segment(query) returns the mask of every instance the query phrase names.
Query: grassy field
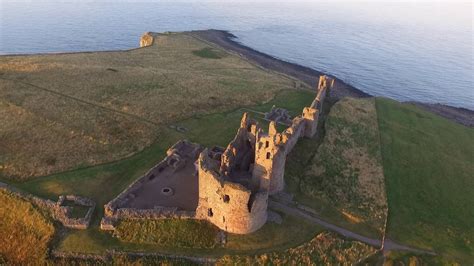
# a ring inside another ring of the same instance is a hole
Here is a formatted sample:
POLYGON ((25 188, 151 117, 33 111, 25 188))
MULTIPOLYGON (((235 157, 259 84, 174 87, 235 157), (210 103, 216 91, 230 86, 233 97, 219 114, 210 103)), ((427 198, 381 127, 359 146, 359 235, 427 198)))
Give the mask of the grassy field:
POLYGON ((328 220, 335 223, 363 234, 377 238, 381 238, 384 226, 387 210, 383 172, 376 112, 374 99, 358 99, 346 98, 333 105, 325 123, 325 134, 324 139, 318 138, 301 140, 289 156, 285 176, 289 190, 295 194, 298 201, 312 207, 328 220))
POLYGON ((50 243, 53 237, 55 229, 49 217, 44 214, 36 208, 30 203, 13 194, 0 188, 0 237, 1 241, 0 248, 0 265, 3 258, 6 263, 13 265, 39 265, 45 262, 50 243))
POLYGON ((290 216, 284 214, 280 214, 283 219, 282 224, 278 224, 269 222, 264 225, 261 229, 251 234, 244 235, 228 234, 227 237, 226 250, 236 253, 250 253, 252 254, 266 252, 273 250, 284 250, 304 243, 310 240, 318 233, 322 231, 322 228, 303 220, 290 216))
POLYGON ((286 77, 265 71, 236 56, 182 33, 159 35, 153 46, 128 51, 16 56, 0 56, 0 148, 0 175, 5 179, 26 179, 85 166, 95 165, 124 158, 144 149, 159 137, 159 126, 196 115, 230 111, 242 106, 256 105, 269 100, 280 90, 294 88, 298 83, 286 77))
POLYGON ((387 265, 440 265, 438 266, 447 265, 459 265, 459 261, 441 256, 424 255, 416 254, 401 252, 390 252, 385 258, 387 265))
POLYGON ((161 222, 132 220, 126 222, 119 230, 119 237, 114 237, 110 233, 101 231, 95 228, 88 230, 73 230, 59 243, 58 250, 69 252, 77 252, 101 254, 109 249, 124 251, 155 252, 199 256, 222 256, 226 254, 255 254, 274 251, 283 251, 289 248, 300 245, 311 240, 314 236, 322 231, 321 227, 293 217, 282 215, 283 220, 282 224, 267 223, 261 229, 254 233, 246 235, 227 234, 227 240, 225 246, 216 245, 215 239, 217 232, 215 227, 204 221, 192 221, 176 220, 172 222, 165 220, 166 225, 162 226, 161 222), (165 231, 167 227, 169 232, 165 231))
POLYGON ((142 221, 132 220, 124 220, 119 223, 114 233, 117 238, 124 242, 143 244, 154 244, 158 246, 165 246, 181 248, 215 248, 219 243, 218 228, 205 221, 189 219, 190 220, 170 219, 159 219, 157 220, 146 220, 142 221))
POLYGON ((217 265, 352 265, 376 252, 374 248, 356 241, 352 241, 343 239, 333 233, 324 232, 319 234, 310 241, 294 248, 290 248, 285 250, 265 253, 251 256, 247 255, 226 255, 218 261, 217 265))
POLYGON ((402 104, 388 99, 378 98, 376 102, 381 135, 384 172, 386 180, 389 209, 388 236, 403 243, 426 248, 432 248, 437 252, 448 258, 455 258, 465 262, 470 262, 474 261, 474 153, 474 128, 468 128, 427 112, 408 104, 402 104))

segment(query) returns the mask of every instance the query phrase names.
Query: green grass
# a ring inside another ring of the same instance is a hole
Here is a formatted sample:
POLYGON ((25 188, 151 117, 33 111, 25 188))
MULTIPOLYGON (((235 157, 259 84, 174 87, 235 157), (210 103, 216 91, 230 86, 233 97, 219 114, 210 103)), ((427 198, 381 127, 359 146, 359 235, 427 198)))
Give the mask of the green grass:
POLYGON ((67 200, 65 200, 62 205, 63 206, 70 206, 72 209, 72 213, 71 211, 70 217, 75 218, 82 218, 86 215, 90 208, 91 207, 76 204, 75 202, 67 200))
POLYGON ((240 251, 245 251, 248 253, 259 253, 274 250, 282 250, 299 245, 308 241, 314 237, 318 233, 322 231, 320 227, 301 219, 286 215, 282 214, 283 221, 282 224, 278 224, 270 222, 266 223, 262 228, 255 232, 247 235, 228 234, 226 246, 227 250, 240 251))
POLYGON ((456 260, 446 258, 441 256, 425 255, 415 254, 403 252, 391 252, 385 257, 386 263, 393 265, 440 265, 438 266, 445 265, 457 265, 456 260))
POLYGON ((218 59, 222 58, 225 54, 222 51, 214 49, 210 47, 206 47, 199 50, 196 50, 192 51, 192 54, 203 58, 214 59, 218 59))
POLYGON ((375 248, 367 245, 360 242, 343 239, 334 233, 328 232, 323 232, 314 237, 295 247, 285 249, 271 252, 255 254, 239 255, 227 255, 218 260, 218 265, 228 265, 352 265, 369 256, 375 252, 375 248))
POLYGON ((468 128, 420 109, 412 105, 399 103, 388 99, 378 98, 376 102, 381 136, 383 161, 389 207, 388 236, 403 243, 425 248, 433 248, 436 252, 468 262, 474 261, 474 129, 468 128))
POLYGON ((61 54, 48 55, 0 56, 0 117, 10 117, 0 124, 2 153, 0 157, 0 177, 11 180, 25 180, 87 166, 102 164, 125 158, 144 149, 156 139, 157 128, 200 114, 227 112, 243 106, 256 105, 271 99, 281 90, 296 88, 294 80, 257 67, 243 58, 207 44, 185 33, 156 36, 155 45, 146 48, 126 51, 61 54), (220 57, 219 60, 208 59, 220 57))
POLYGON ((205 221, 189 219, 159 219, 157 220, 126 220, 120 221, 114 233, 121 241, 142 244, 155 244, 159 246, 165 246, 183 248, 212 248, 219 244, 218 237, 218 228, 211 224, 205 221))
MULTIPOLYGON (((346 99, 332 106, 327 100, 324 105, 323 118, 318 125, 319 135, 311 139, 303 138, 299 140, 292 152, 288 155, 285 168, 285 180, 288 191, 294 194, 296 201, 312 208, 322 217, 328 221, 361 234, 375 238, 381 238, 380 228, 382 224, 373 216, 374 206, 359 208, 361 195, 356 189, 358 175, 355 174, 349 175, 347 173, 357 173, 356 169, 351 172, 347 170, 352 162, 349 158, 342 158, 341 154, 350 148, 360 148, 362 152, 372 157, 374 147, 380 148, 378 143, 369 143, 362 141, 368 137, 373 140, 372 123, 377 125, 375 111, 372 119, 366 114, 356 109, 367 109, 368 100, 346 99), (364 214, 367 219, 357 223, 349 219, 341 213, 341 209, 349 210, 351 214, 357 213, 358 218, 364 214), (325 168, 324 173, 316 173, 315 167, 325 168), (332 139, 335 143, 329 141, 328 133, 332 139), (344 195, 336 195, 336 192, 344 195), (366 213, 371 214, 370 218, 366 213), (341 196, 345 196, 344 201, 341 196)), ((368 201, 371 205, 374 201, 368 201)))
POLYGON ((50 218, 35 207, 29 202, 5 190, 0 189, 0 255, 0 265, 4 259, 8 264, 27 265, 25 264, 36 265, 43 264, 47 258, 47 252, 55 230, 50 218))
POLYGON ((289 248, 300 245, 310 240, 323 229, 300 219, 282 214, 283 224, 266 223, 261 229, 254 233, 246 235, 240 235, 228 234, 226 246, 224 248, 219 245, 209 248, 214 245, 215 227, 203 221, 176 221, 164 220, 160 222, 148 221, 130 220, 119 226, 119 237, 113 237, 110 233, 101 231, 97 228, 92 228, 88 230, 73 230, 59 243, 58 250, 69 252, 77 252, 97 254, 103 254, 108 248, 120 251, 151 252, 157 252, 167 254, 176 254, 200 256, 221 256, 227 254, 251 254, 275 251, 283 251, 289 248), (158 223, 169 223, 164 225, 158 223))

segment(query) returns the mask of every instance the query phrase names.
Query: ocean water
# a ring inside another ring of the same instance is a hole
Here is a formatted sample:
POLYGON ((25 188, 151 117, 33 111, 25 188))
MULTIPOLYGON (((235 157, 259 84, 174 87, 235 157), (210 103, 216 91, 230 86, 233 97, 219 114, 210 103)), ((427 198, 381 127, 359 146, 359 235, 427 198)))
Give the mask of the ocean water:
POLYGON ((0 54, 21 54, 54 52, 127 49, 137 47, 140 35, 147 30, 156 32, 207 29, 211 28, 227 30, 237 36, 239 42, 258 50, 288 61, 310 67, 336 76, 360 89, 373 95, 389 97, 404 101, 412 100, 434 103, 442 103, 474 110, 472 3, 436 2, 432 3, 414 2, 402 3, 306 2, 268 3, 256 1, 239 3, 226 1, 212 2, 88 1, 14 1, 0 0, 0 54))

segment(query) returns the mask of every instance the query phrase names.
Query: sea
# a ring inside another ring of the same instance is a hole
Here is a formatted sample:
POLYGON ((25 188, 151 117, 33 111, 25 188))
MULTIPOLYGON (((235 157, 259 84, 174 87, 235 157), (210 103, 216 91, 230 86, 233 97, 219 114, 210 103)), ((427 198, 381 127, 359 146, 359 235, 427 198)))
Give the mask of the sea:
POLYGON ((226 30, 235 35, 240 43, 278 58, 312 68, 335 76, 369 94, 388 97, 403 101, 416 101, 445 104, 474 110, 473 61, 473 2, 435 1, 378 2, 340 1, 323 2, 319 1, 249 1, 237 2, 228 0, 214 1, 111 1, 65 0, 61 1, 45 0, 24 1, 0 0, 0 54, 25 54, 127 49, 137 47, 141 34, 147 31, 161 32, 212 29, 226 30))

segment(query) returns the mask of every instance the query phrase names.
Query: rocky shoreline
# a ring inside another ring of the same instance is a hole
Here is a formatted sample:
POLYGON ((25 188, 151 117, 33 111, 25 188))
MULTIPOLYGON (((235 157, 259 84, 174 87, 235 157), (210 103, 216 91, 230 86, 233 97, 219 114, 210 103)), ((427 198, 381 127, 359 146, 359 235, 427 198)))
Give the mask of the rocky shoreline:
MULTIPOLYGON (((241 44, 235 40, 236 36, 227 31, 210 29, 210 30, 193 31, 189 33, 196 37, 219 46, 227 50, 238 54, 264 68, 274 71, 282 73, 300 80, 313 87, 317 86, 316 82, 320 75, 327 75, 336 79, 335 89, 332 94, 337 98, 347 97, 346 96, 359 98, 366 97, 372 97, 372 95, 362 91, 329 74, 318 71, 311 68, 284 61, 241 44)), ((447 105, 426 103, 411 101, 410 103, 455 122, 470 127, 474 127, 474 111, 464 108, 455 107, 447 105)))

